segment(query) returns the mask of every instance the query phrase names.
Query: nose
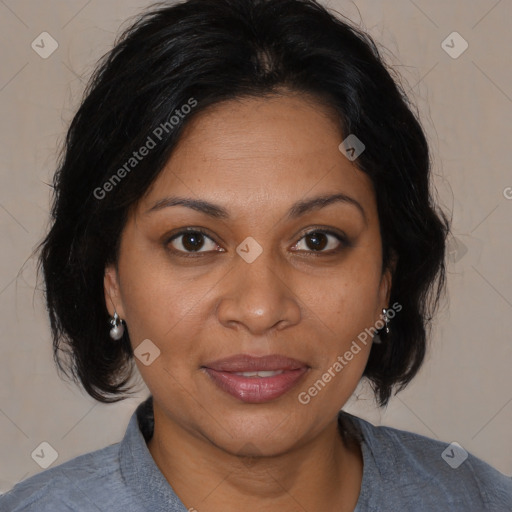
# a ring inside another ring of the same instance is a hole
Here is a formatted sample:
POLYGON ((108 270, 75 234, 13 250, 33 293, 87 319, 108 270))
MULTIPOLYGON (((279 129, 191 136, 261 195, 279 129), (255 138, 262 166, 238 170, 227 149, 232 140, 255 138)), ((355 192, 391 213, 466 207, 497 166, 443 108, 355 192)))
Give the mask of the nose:
POLYGON ((298 297, 294 294, 290 283, 285 281, 287 273, 283 263, 278 264, 271 254, 264 251, 253 263, 248 263, 241 258, 236 258, 235 267, 228 275, 217 308, 218 320, 226 327, 236 329, 245 329, 253 335, 265 335, 270 330, 278 330, 298 324, 301 318, 301 309, 298 297))

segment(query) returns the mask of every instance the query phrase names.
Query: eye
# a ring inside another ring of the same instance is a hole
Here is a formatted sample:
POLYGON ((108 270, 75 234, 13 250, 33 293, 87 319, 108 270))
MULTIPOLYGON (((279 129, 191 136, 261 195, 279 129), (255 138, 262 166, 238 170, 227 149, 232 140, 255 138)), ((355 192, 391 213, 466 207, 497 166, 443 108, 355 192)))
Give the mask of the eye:
POLYGON ((217 244, 203 231, 196 228, 192 229, 184 230, 174 235, 166 241, 166 246, 172 245, 174 252, 189 253, 209 252, 216 251, 217 244))
POLYGON ((349 245, 346 236, 334 232, 323 230, 316 230, 306 233, 294 246, 294 250, 313 252, 335 253, 345 246, 349 245))
MULTIPOLYGON (((192 255, 195 253, 224 252, 213 239, 202 230, 198 228, 188 228, 177 233, 168 238, 165 243, 166 247, 172 246, 172 252, 182 255, 192 255)), ((293 247, 294 251, 332 254, 338 252, 342 248, 349 245, 347 238, 344 234, 325 230, 316 229, 305 234, 293 247)))

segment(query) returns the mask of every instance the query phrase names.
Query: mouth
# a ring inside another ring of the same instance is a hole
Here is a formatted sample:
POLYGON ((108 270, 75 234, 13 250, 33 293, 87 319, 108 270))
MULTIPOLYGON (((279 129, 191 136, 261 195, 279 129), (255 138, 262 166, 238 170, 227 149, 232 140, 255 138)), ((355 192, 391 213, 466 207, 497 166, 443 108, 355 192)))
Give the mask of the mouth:
POLYGON ((294 388, 310 368, 306 363, 280 355, 272 355, 261 357, 255 357, 241 354, 206 364, 202 368, 210 378, 212 383, 226 393, 246 403, 264 403, 278 398, 294 388))

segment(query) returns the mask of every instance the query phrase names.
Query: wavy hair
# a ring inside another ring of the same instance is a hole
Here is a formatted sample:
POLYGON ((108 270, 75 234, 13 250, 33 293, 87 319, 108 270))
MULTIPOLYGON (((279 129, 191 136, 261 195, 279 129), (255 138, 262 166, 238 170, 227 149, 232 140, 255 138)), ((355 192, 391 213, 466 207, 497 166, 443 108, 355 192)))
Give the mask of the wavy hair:
POLYGON ((335 15, 313 0, 190 0, 177 4, 158 4, 137 18, 117 40, 112 50, 100 61, 87 86, 83 100, 70 125, 55 178, 50 230, 40 247, 40 259, 51 326, 55 360, 60 370, 81 384, 94 399, 108 403, 124 399, 131 391, 129 380, 133 370, 133 355, 128 333, 117 343, 111 343, 108 330, 109 317, 104 298, 103 278, 106 265, 116 261, 120 237, 129 211, 141 198, 162 170, 186 125, 196 114, 213 104, 243 96, 264 97, 285 90, 307 94, 326 104, 338 118, 343 134, 355 134, 367 147, 354 163, 369 176, 375 188, 383 248, 383 270, 395 262, 390 303, 400 302, 402 310, 392 321, 392 331, 384 343, 373 345, 363 374, 371 382, 379 405, 386 405, 394 389, 403 389, 417 373, 425 357, 427 329, 445 284, 445 243, 450 223, 434 203, 430 182, 431 162, 427 140, 416 113, 394 73, 385 64, 374 39, 347 20, 335 15), (173 115, 180 120, 172 129, 164 130, 156 147, 100 199, 97 190, 104 187, 157 127, 168 124, 173 115), (188 116, 178 116, 179 110, 193 97, 198 103, 188 116))

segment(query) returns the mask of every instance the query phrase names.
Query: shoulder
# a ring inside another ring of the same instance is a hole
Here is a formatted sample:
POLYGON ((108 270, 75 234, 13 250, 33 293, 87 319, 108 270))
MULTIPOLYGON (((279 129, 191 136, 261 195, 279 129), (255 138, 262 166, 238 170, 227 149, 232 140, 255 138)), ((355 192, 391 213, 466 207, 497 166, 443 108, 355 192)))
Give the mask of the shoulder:
POLYGON ((8 492, 0 496, 0 511, 19 512, 46 512, 78 510, 83 511, 98 510, 96 503, 100 502, 104 503, 108 502, 109 489, 116 488, 122 484, 122 478, 119 460, 119 442, 105 448, 76 457, 64 463, 41 472, 17 484, 8 492))
POLYGON ((377 479, 383 490, 382 499, 389 500, 401 505, 408 504, 403 510, 414 510, 413 502, 423 506, 425 510, 430 510, 429 506, 451 506, 450 510, 478 511, 489 510, 497 512, 512 511, 512 478, 503 474, 482 460, 467 452, 459 444, 443 442, 410 432, 386 426, 375 426, 367 421, 346 413, 355 422, 362 436, 363 450, 365 457, 366 470, 374 470, 368 476, 375 485, 377 479), (384 495, 395 494, 391 499, 384 495))

